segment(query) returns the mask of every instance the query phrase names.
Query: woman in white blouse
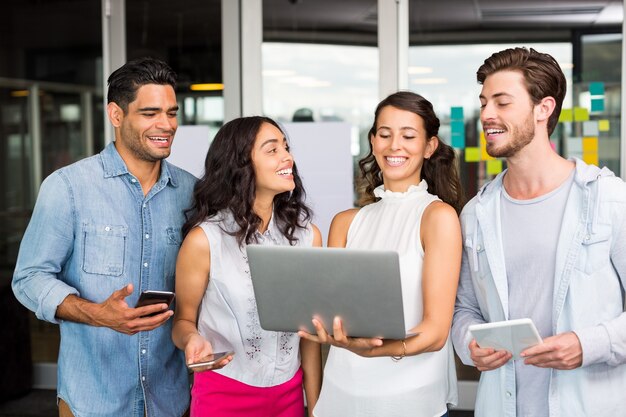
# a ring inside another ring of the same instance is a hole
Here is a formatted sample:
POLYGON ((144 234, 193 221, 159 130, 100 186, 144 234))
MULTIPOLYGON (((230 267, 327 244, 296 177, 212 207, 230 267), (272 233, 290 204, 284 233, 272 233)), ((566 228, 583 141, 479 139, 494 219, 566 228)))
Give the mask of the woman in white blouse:
POLYGON ((335 216, 329 233, 328 246, 367 249, 395 250, 399 253, 403 296, 404 315, 408 333, 418 334, 402 340, 352 338, 345 333, 340 319, 336 318, 328 331, 314 318, 317 335, 299 332, 304 339, 332 345, 324 371, 322 390, 313 414, 318 417, 368 416, 437 417, 447 414, 447 405, 456 403, 456 378, 452 346, 448 339, 451 324, 462 253, 461 236, 458 214, 463 204, 453 149, 438 139, 439 122, 429 101, 414 93, 400 92, 388 97, 378 105, 370 135, 370 152, 359 164, 365 187, 365 207, 344 211, 335 216))
POLYGON ((303 383, 310 410, 316 403, 321 383, 321 357, 319 344, 300 339, 296 333, 264 331, 260 326, 245 249, 247 244, 321 246, 320 231, 310 221, 310 213, 304 202, 304 191, 284 134, 274 121, 265 117, 246 117, 233 120, 222 127, 211 144, 205 163, 205 175, 194 188, 194 202, 183 230, 184 240, 179 253, 176 272, 176 291, 177 303, 173 329, 173 341, 184 352, 188 365, 213 352, 234 351, 234 355, 221 361, 214 369, 194 373, 190 416, 233 417, 237 416, 284 417, 302 417, 304 410, 302 387, 303 383))

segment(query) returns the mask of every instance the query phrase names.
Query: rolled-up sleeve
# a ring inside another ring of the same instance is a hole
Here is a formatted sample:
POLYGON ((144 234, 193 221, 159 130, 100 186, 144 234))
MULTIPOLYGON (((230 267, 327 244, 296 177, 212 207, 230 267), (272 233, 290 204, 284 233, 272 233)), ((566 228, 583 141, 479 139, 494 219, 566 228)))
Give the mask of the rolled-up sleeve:
POLYGON ((12 288, 16 297, 21 303, 34 312, 39 319, 55 323, 59 322, 55 316, 58 305, 70 294, 78 294, 77 290, 63 281, 60 275, 67 260, 73 251, 74 243, 74 220, 72 191, 69 182, 58 170, 51 175, 42 183, 31 219, 22 239, 12 282, 12 288))

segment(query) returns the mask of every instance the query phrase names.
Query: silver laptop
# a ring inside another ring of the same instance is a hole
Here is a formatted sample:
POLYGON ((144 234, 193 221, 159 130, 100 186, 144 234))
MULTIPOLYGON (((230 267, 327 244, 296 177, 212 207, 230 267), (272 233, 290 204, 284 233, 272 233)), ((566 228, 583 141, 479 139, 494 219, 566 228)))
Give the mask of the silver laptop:
POLYGON ((315 334, 311 321, 314 315, 320 318, 328 331, 332 334, 332 321, 335 316, 341 317, 347 334, 354 337, 378 337, 394 339, 406 338, 398 253, 391 251, 363 250, 336 248, 307 248, 299 247, 247 245, 247 251, 251 276, 258 309, 261 327, 267 330, 296 332, 301 329, 315 334))

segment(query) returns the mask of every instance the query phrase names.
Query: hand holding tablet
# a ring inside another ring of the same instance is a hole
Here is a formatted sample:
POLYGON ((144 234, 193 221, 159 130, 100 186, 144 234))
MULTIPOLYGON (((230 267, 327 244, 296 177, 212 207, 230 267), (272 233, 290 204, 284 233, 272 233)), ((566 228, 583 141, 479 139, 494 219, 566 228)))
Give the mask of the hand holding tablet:
POLYGON ((542 343, 542 340, 538 332, 531 319, 525 318, 513 320, 503 321, 473 325, 469 326, 469 330, 476 341, 481 348, 492 348, 496 350, 505 350, 512 353, 514 359, 521 359, 520 354, 522 351, 532 346, 542 343))

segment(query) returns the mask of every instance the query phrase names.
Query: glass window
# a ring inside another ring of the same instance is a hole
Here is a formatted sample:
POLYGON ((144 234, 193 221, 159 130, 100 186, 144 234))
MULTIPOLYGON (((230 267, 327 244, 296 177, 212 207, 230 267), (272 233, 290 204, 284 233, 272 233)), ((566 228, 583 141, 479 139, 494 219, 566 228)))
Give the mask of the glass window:
MULTIPOLYGON (((102 67, 101 0, 86 0, 78 2, 46 2, 30 1, 10 2, 0 16, 0 267, 0 284, 10 283, 20 242, 31 215, 40 182, 54 170, 83 158, 93 150, 98 151, 103 145, 103 109, 101 87, 102 67)), ((32 359, 36 362, 56 362, 58 354, 59 327, 38 320, 30 312, 32 359)), ((22 346, 28 346, 25 341, 15 341, 22 346)))
POLYGON ((374 111, 379 99, 378 94, 377 1, 343 1, 323 0, 311 2, 263 0, 263 17, 264 21, 262 55, 263 81, 263 110, 266 115, 282 122, 325 122, 342 121, 351 124, 350 146, 353 157, 353 168, 356 176, 357 171, 356 162, 368 152, 368 132, 373 120, 374 111))
POLYGON ((601 34, 581 34, 579 45, 580 66, 576 70, 576 79, 580 81, 574 85, 574 91, 577 101, 576 105, 580 108, 588 109, 588 120, 565 122, 569 135, 564 144, 565 153, 569 156, 575 156, 592 163, 606 166, 619 176, 621 165, 620 156, 621 114, 621 66, 622 33, 605 33, 601 34), (582 153, 579 145, 582 141, 582 153))
POLYGON ((167 62, 178 75, 177 90, 177 99, 181 109, 179 123, 186 125, 207 125, 215 128, 221 126, 224 119, 221 47, 221 0, 191 0, 183 2, 175 2, 163 0, 126 0, 127 57, 129 60, 146 56, 158 58, 167 62))
MULTIPOLYGON (((378 51, 376 47, 317 44, 271 43, 267 42, 263 44, 263 98, 264 114, 283 122, 323 121, 345 121, 356 127, 360 133, 361 140, 367 140, 367 133, 371 126, 374 110, 378 101, 378 51)), ((367 151, 367 142, 363 146, 357 141, 352 145, 353 155, 357 157, 367 151)))

